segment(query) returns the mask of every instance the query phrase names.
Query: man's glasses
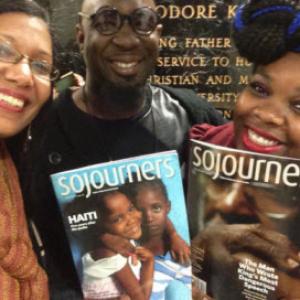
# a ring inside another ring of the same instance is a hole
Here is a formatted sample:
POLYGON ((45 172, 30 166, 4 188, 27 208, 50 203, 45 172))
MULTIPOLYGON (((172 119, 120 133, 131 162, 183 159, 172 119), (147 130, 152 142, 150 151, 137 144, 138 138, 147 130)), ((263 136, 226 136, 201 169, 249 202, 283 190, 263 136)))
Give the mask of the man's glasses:
POLYGON ((121 15, 115 7, 106 6, 98 9, 94 14, 90 15, 80 12, 79 15, 87 18, 91 19, 92 24, 96 30, 100 33, 104 35, 112 35, 116 33, 120 30, 123 25, 125 20, 127 20, 133 30, 137 34, 146 36, 151 34, 155 29, 159 22, 159 17, 157 13, 152 9, 148 7, 142 7, 135 10, 129 15, 121 15))
POLYGON ((32 74, 38 77, 49 80, 53 81, 57 79, 59 75, 59 74, 58 70, 54 68, 52 64, 47 63, 46 61, 40 60, 34 60, 30 58, 26 55, 19 53, 10 42, 2 38, 0 38, 0 61, 3 62, 7 63, 18 64, 24 58, 26 58, 30 67, 32 74))

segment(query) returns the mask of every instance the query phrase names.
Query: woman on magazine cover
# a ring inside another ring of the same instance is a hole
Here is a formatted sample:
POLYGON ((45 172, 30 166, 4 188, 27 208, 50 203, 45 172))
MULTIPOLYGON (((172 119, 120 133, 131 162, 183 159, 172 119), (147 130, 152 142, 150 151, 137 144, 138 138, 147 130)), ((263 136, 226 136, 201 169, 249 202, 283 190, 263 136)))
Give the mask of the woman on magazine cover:
POLYGON ((33 1, 20 1, 0 0, 0 7, 0 200, 0 226, 1 230, 0 241, 0 300, 18 300, 49 299, 46 275, 38 263, 32 248, 23 207, 23 201, 19 185, 18 176, 13 162, 6 146, 6 139, 16 135, 26 128, 37 114, 42 106, 51 95, 51 82, 54 74, 52 41, 48 25, 49 21, 47 13, 37 4, 33 1))
MULTIPOLYGON (((88 203, 89 210, 97 212, 98 220, 95 227, 92 231, 92 237, 85 245, 90 244, 89 249, 82 257, 82 288, 85 300, 98 299, 125 299, 148 300, 151 294, 152 288, 154 260, 152 252, 143 247, 135 246, 135 260, 123 256, 119 253, 99 244, 97 237, 102 234, 107 233, 115 235, 129 241, 135 245, 135 241, 141 238, 142 232, 141 224, 142 220, 141 212, 138 211, 121 189, 112 189, 92 195, 90 199, 83 199, 88 203)), ((80 198, 66 206, 64 213, 68 215, 73 214, 80 201, 79 212, 82 207, 82 202, 80 198)))
MULTIPOLYGON (((300 158, 300 11, 296 1, 282 0, 251 0, 237 10, 233 26, 233 38, 240 54, 254 64, 253 74, 248 85, 240 94, 234 113, 234 121, 219 127, 213 127, 209 125, 196 125, 191 129, 191 138, 219 145, 256 152, 289 157, 300 158)), ((256 189, 256 193, 248 186, 247 199, 245 190, 243 195, 230 200, 221 197, 211 209, 209 223, 215 226, 210 226, 194 239, 193 244, 204 248, 207 256, 211 262, 208 267, 215 277, 212 281, 208 276, 209 289, 215 288, 212 296, 216 299, 224 299, 225 293, 230 300, 237 299, 244 299, 240 291, 228 288, 228 284, 224 284, 224 278, 230 278, 230 266, 243 257, 257 257, 258 261, 266 262, 278 269, 279 279, 279 285, 272 299, 286 299, 291 300, 300 299, 300 251, 300 240, 297 231, 300 226, 300 204, 287 194, 281 199, 274 193, 256 189), (250 225, 239 224, 229 225, 223 225, 227 223, 257 223, 250 225), (229 277, 217 278, 218 273, 229 277), (278 226, 281 221, 285 226, 278 226), (285 212, 279 215, 278 211, 285 212)), ((236 195, 242 195, 235 190, 236 195)))

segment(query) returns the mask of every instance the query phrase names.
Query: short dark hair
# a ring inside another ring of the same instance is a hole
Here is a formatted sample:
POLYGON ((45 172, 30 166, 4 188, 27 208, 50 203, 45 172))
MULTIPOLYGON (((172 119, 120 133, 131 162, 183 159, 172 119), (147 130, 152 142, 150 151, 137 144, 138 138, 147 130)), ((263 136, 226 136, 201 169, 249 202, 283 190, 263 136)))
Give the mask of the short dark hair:
POLYGON ((236 14, 233 25, 233 40, 240 54, 256 65, 265 65, 273 62, 285 55, 288 52, 300 52, 300 12, 295 1, 289 0, 249 0, 246 4, 239 7, 236 14))
POLYGON ((121 189, 121 191, 127 195, 135 205, 136 203, 136 198, 141 189, 150 189, 155 191, 159 191, 163 196, 164 197, 166 202, 168 202, 169 201, 166 187, 162 180, 160 178, 156 178, 152 180, 143 180, 139 182, 129 183, 127 182, 121 189))
POLYGON ((0 3, 0 14, 6 13, 17 12, 24 13, 28 15, 40 18, 46 22, 48 24, 50 23, 50 19, 47 10, 34 1, 28 0, 1 0, 0 3))
POLYGON ((92 194, 89 198, 85 198, 85 191, 79 194, 74 195, 74 199, 63 206, 62 210, 64 218, 65 226, 70 235, 72 235, 80 243, 83 253, 85 253, 94 249, 99 246, 98 236, 105 230, 101 222, 103 218, 108 212, 105 201, 107 197, 122 193, 118 188, 114 189, 109 189, 108 185, 103 187, 104 192, 100 191, 97 194, 95 189, 92 189, 92 194), (72 231, 68 222, 68 217, 73 215, 82 214, 93 211, 97 212, 98 219, 94 225, 88 225, 86 230, 72 231))
POLYGON ((98 212, 101 217, 101 220, 108 212, 108 211, 105 200, 107 199, 105 198, 112 196, 122 193, 119 189, 109 189, 111 190, 106 190, 103 192, 96 193, 91 196, 90 200, 94 209, 98 212))
POLYGON ((107 197, 122 193, 119 188, 112 188, 106 185, 105 185, 101 191, 97 191, 96 189, 92 188, 92 193, 89 198, 85 198, 85 191, 75 196, 74 200, 65 205, 63 210, 65 215, 71 215, 96 210, 101 216, 101 220, 103 215, 107 214, 107 208, 105 202, 107 197))

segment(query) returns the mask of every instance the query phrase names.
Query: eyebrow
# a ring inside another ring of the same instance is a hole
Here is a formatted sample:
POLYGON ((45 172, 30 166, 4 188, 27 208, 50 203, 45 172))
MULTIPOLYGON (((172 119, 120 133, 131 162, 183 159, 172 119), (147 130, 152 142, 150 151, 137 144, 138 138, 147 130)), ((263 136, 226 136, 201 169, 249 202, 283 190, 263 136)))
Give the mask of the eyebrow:
POLYGON ((258 75, 260 75, 264 77, 269 80, 273 80, 272 79, 269 74, 265 71, 265 67, 263 66, 259 66, 258 68, 257 66, 255 73, 254 71, 253 76, 258 75))
MULTIPOLYGON (((259 76, 265 77, 263 78, 271 82, 273 81, 273 78, 265 71, 265 67, 263 66, 261 66, 256 69, 255 73, 252 74, 252 77, 256 75, 261 75, 259 76)), ((298 94, 300 91, 300 86, 294 90, 297 92, 298 94)))
MULTIPOLYGON (((0 31, 0 37, 2 37, 12 43, 15 48, 16 46, 16 44, 17 40, 12 36, 8 34, 2 33, 0 31)), ((49 52, 42 49, 37 49, 37 55, 46 56, 50 59, 52 59, 53 58, 52 53, 53 52, 49 53, 49 52)))

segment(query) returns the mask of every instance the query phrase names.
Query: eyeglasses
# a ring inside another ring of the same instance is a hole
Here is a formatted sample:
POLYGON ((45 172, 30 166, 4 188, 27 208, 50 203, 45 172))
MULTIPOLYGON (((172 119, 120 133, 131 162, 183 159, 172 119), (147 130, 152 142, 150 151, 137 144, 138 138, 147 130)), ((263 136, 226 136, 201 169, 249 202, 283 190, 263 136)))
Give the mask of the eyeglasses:
POLYGON ((100 33, 104 35, 112 35, 116 33, 120 30, 123 25, 125 20, 128 20, 128 22, 135 33, 146 36, 151 34, 155 29, 158 24, 159 20, 159 15, 152 9, 148 7, 142 7, 135 10, 129 15, 121 15, 115 7, 106 6, 98 9, 94 14, 90 15, 80 12, 79 15, 87 18, 91 19, 92 24, 96 30, 100 33))
POLYGON ((30 67, 31 71, 35 76, 49 80, 53 81, 57 79, 59 75, 59 71, 53 67, 53 65, 46 62, 47 61, 39 60, 34 60, 27 56, 27 55, 19 53, 13 46, 10 42, 4 39, 0 38, 0 61, 3 62, 8 63, 17 64, 22 61, 23 58, 26 58, 30 67))

